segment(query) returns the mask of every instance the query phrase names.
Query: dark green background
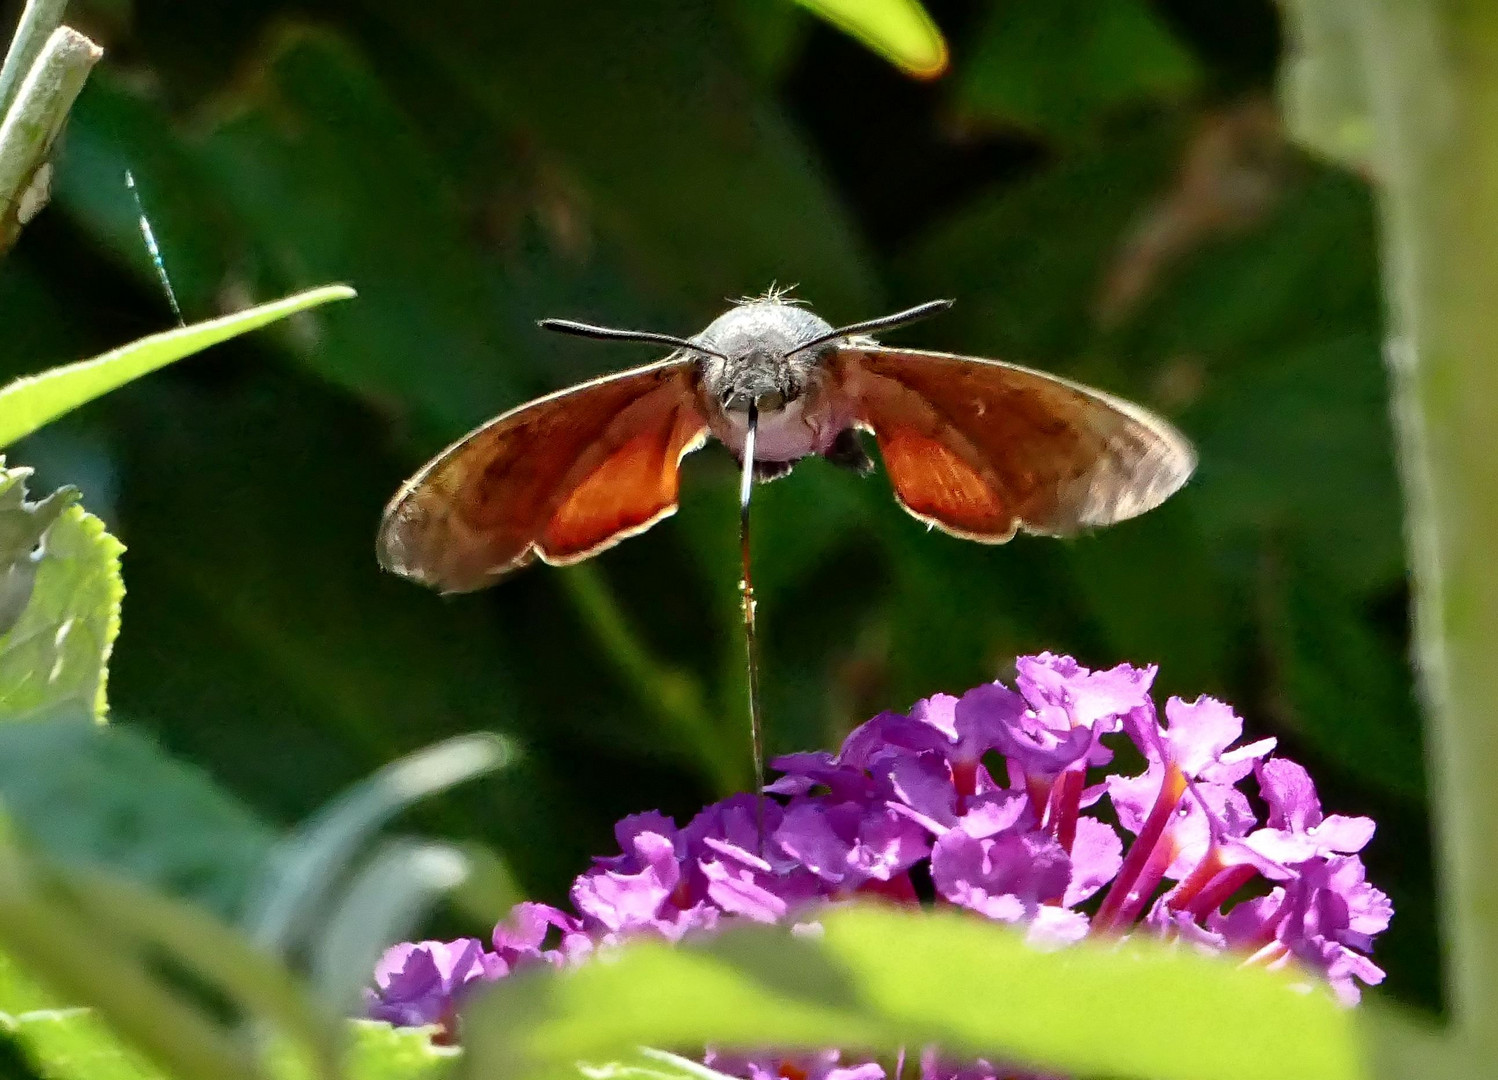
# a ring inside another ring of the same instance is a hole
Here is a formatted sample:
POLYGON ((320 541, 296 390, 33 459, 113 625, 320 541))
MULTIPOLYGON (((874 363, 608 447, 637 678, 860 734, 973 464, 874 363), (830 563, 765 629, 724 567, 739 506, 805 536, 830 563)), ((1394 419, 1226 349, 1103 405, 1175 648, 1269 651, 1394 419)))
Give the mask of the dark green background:
POLYGON ((579 570, 532 569, 488 593, 446 601, 377 571, 371 540, 384 500, 413 468, 457 433, 527 397, 653 357, 649 350, 544 336, 533 320, 561 315, 692 334, 735 297, 787 282, 836 323, 947 295, 959 306, 897 340, 1027 362, 1090 381, 1165 411, 1198 443, 1202 464, 1193 484, 1156 514, 1092 537, 984 548, 929 532, 895 508, 883 476, 859 479, 813 460, 757 496, 757 553, 771 750, 830 746, 870 713, 1007 673, 1014 654, 1052 648, 1091 665, 1158 661, 1162 693, 1217 693, 1314 771, 1329 807, 1380 819, 1367 861, 1400 912, 1379 951, 1395 995, 1433 1005, 1436 962, 1418 721, 1406 659, 1406 583, 1382 363, 1373 206, 1366 185, 1287 146, 1271 110, 1279 41, 1274 7, 1249 0, 1000 0, 930 4, 955 57, 947 78, 922 85, 782 0, 366 1, 318 5, 76 0, 71 19, 110 50, 79 100, 59 156, 54 201, 0 268, 0 375, 23 373, 100 350, 170 324, 121 177, 133 168, 188 320, 324 282, 349 281, 362 296, 146 379, 16 448, 44 484, 75 482, 127 544, 125 617, 110 680, 113 711, 219 779, 269 820, 288 825, 379 764, 450 733, 491 728, 516 740, 519 764, 423 810, 419 827, 492 844, 532 894, 556 898, 625 813, 657 806, 680 817, 748 779, 731 462, 717 447, 688 460, 680 515, 579 570))

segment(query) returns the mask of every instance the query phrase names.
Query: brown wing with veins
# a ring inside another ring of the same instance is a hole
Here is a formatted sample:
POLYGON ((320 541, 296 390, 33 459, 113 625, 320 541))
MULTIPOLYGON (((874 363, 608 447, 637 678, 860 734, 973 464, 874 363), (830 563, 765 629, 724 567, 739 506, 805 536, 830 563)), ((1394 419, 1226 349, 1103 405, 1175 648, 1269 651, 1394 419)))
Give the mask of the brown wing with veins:
POLYGON ((677 509, 679 460, 704 443, 708 427, 697 403, 691 360, 669 360, 589 382, 533 402, 494 419, 442 452, 402 487, 385 510, 376 547, 383 567, 446 592, 464 592, 484 587, 536 556, 553 565, 577 562, 644 530, 677 509))
POLYGON ((898 500, 915 517, 956 535, 988 543, 1004 543, 1018 530, 1049 535, 1067 535, 1130 518, 1154 508, 1183 485, 1195 467, 1195 453, 1180 432, 1143 408, 1055 376, 996 361, 925 351, 849 346, 834 352, 828 364, 858 423, 875 434, 898 500))

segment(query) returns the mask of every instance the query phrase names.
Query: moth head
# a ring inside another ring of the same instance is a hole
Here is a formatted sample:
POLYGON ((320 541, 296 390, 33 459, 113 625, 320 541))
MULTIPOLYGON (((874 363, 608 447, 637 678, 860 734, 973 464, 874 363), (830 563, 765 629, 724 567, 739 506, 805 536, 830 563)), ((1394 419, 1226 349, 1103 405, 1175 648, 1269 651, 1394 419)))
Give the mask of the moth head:
POLYGON ((653 332, 617 329, 556 319, 541 320, 541 328, 599 339, 639 341, 669 346, 698 356, 703 385, 710 399, 727 411, 747 413, 752 402, 760 413, 773 413, 802 396, 814 380, 822 359, 839 341, 857 335, 903 325, 951 307, 951 300, 937 300, 891 315, 838 328, 773 289, 763 297, 740 302, 690 340, 653 332))
POLYGON ((761 413, 773 413, 806 393, 822 351, 804 346, 832 331, 831 325, 806 308, 776 299, 753 300, 732 308, 693 339, 710 350, 702 355, 701 370, 705 393, 727 411, 746 412, 752 401, 761 413))

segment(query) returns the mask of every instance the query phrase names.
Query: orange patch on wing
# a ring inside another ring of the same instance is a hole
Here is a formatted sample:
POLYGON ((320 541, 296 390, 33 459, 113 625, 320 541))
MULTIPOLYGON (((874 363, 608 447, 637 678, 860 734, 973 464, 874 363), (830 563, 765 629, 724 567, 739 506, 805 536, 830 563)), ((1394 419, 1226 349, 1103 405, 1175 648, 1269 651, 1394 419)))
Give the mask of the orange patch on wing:
POLYGON ((877 433, 880 448, 891 482, 903 505, 913 514, 960 534, 988 537, 1007 536, 1011 530, 1011 514, 1006 511, 1003 501, 976 469, 961 456, 938 440, 907 427, 897 426, 877 433))
POLYGON ((575 561, 648 526, 676 507, 679 485, 678 461, 693 438, 695 426, 677 419, 631 436, 582 479, 555 510, 538 544, 544 558, 552 562, 575 561))

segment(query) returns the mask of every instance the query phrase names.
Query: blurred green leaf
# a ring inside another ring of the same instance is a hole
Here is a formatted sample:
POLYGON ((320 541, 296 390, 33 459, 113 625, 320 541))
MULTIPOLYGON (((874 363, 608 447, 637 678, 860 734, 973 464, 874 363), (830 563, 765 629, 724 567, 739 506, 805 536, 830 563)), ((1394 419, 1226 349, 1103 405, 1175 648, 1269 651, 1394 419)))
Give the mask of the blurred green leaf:
POLYGON ((1012 929, 965 915, 866 907, 827 912, 819 934, 793 935, 783 928, 737 928, 693 948, 637 941, 606 963, 592 963, 559 977, 547 972, 512 977, 473 997, 466 1014, 464 1074, 488 1078, 556 1076, 574 1061, 602 1062, 642 1044, 885 1048, 938 1045, 950 1054, 1020 1062, 1072 1073, 1197 1080, 1207 1060, 1218 1080, 1350 1080, 1364 1075, 1353 1039, 1354 1018, 1327 993, 1298 990, 1285 975, 1150 943, 1090 943, 1045 953, 1028 945, 1012 929))
POLYGON ((448 108, 480 108, 506 130, 523 132, 551 155, 586 193, 587 216, 626 239, 633 266, 651 288, 711 318, 724 299, 761 291, 773 282, 797 282, 828 311, 858 317, 874 307, 875 286, 865 246, 853 228, 850 216, 783 115, 735 69, 731 34, 716 20, 712 6, 680 0, 637 0, 632 4, 599 6, 584 0, 563 0, 547 5, 492 5, 479 0, 438 0, 418 6, 391 0, 364 0, 364 7, 430 57, 461 94, 448 108))
POLYGON ((514 359, 523 323, 493 304, 491 273, 466 240, 460 206, 427 146, 353 46, 331 33, 290 25, 267 44, 262 79, 229 100, 202 153, 206 166, 252 236, 272 280, 290 285, 332 274, 355 280, 364 298, 355 317, 331 324, 302 358, 324 377, 352 391, 414 410, 425 431, 453 432, 470 426, 517 397, 514 359))
POLYGON ((171 312, 157 282, 157 272, 140 231, 139 214, 144 209, 158 243, 166 271, 184 311, 189 315, 212 310, 221 299, 233 265, 241 261, 248 236, 214 187, 193 146, 181 137, 159 102, 124 73, 107 64, 93 74, 71 113, 67 136, 57 159, 52 201, 110 253, 155 299, 157 318, 169 319, 171 312), (124 170, 132 171, 141 203, 139 210, 124 182, 124 170))
POLYGON ((102 522, 72 503, 77 493, 65 488, 37 503, 26 501, 25 479, 30 469, 0 470, 0 615, 0 719, 17 720, 59 707, 72 707, 102 720, 106 710, 107 661, 119 626, 119 612, 124 590, 118 567, 122 545, 104 530, 102 522))
POLYGON ((1283 0, 1277 5, 1284 17, 1287 55, 1279 73, 1279 88, 1288 125, 1295 140, 1352 168, 1370 167, 1375 144, 1364 42, 1356 10, 1348 5, 1311 0, 1283 0))
POLYGON ((6 446, 83 404, 145 374, 231 338, 330 301, 355 296, 354 291, 345 286, 326 286, 213 320, 152 335, 100 356, 18 380, 0 390, 0 447, 6 446))
POLYGON ((0 953, 0 1015, 12 1017, 25 1013, 56 1009, 61 1007, 59 1002, 5 954, 0 953))
POLYGON ((1386 408, 1386 382, 1377 339, 1371 334, 1317 340, 1222 377, 1186 419, 1204 463, 1190 495, 1208 537, 1266 529, 1296 536, 1349 591, 1366 593, 1398 581, 1404 570, 1404 553, 1400 525, 1400 499, 1386 408))
POLYGON ((1169 181, 1182 136, 1176 121, 1162 121, 1061 159, 1054 166, 1026 174, 1020 182, 986 190, 941 219, 916 242, 895 267, 901 296, 953 296, 958 301, 951 312, 927 325, 929 345, 1035 365, 1055 365, 1062 373, 1086 376, 1075 365, 1098 347, 1099 329, 1092 302, 1122 236, 1169 181))
POLYGON ((259 896, 255 898, 250 921, 257 936, 276 949, 290 948, 309 928, 306 922, 317 913, 356 855, 393 816, 425 798, 504 766, 509 753, 503 742, 491 736, 459 737, 421 750, 389 764, 333 800, 280 844, 259 896))
POLYGON ((165 1075, 144 1058, 121 1043, 90 1009, 72 1008, 36 1012, 0 1019, 0 1029, 7 1028, 23 1049, 28 1063, 43 1080, 165 1080, 165 1075))
POLYGON ((725 1075, 700 1063, 668 1052, 642 1047, 630 1058, 597 1065, 580 1063, 576 1070, 588 1080, 719 1080, 725 1075))
POLYGON ((974 118, 1014 124, 1054 137, 1076 140, 1102 117, 1124 106, 1177 99, 1191 91, 1201 77, 1197 62, 1144 0, 995 0, 967 62, 962 66, 957 101, 974 118))
POLYGON ((0 805, 30 841, 52 858, 72 866, 102 866, 173 894, 194 899, 226 917, 237 915, 250 885, 270 853, 273 831, 195 767, 174 759, 129 726, 96 727, 78 710, 74 719, 52 719, 0 725, 0 805))
MULTIPOLYGON (((8 1031, 23 1047, 28 1063, 42 1080, 165 1080, 166 1075, 116 1038, 91 1009, 70 1009, 35 1012, 8 1018, 0 1015, 0 1033, 8 1031)), ((343 1068, 347 1080, 436 1080, 451 1070, 457 1053, 454 1049, 434 1046, 426 1029, 397 1029, 373 1022, 359 1021, 349 1023, 350 1042, 343 1068)), ((270 1073, 277 1080, 305 1080, 310 1075, 298 1061, 287 1056, 270 1073)))
POLYGON ((725 7, 725 16, 737 29, 747 61, 771 86, 785 75, 800 54, 812 25, 794 5, 781 0, 732 0, 725 7))
POLYGON ((176 984, 168 986, 140 955, 137 942, 91 919, 78 904, 78 892, 49 866, 21 850, 6 837, 0 840, 0 947, 62 1000, 98 1007, 112 1029, 151 1060, 169 1067, 179 1080, 258 1080, 219 1019, 211 1017, 176 984))
MULTIPOLYGON (((340 789, 408 752, 449 735, 495 729, 513 738, 519 758, 500 781, 443 797, 417 816, 454 837, 479 835, 516 845, 520 879, 527 882, 537 862, 561 874, 586 858, 569 798, 539 737, 574 741, 575 718, 587 704, 568 700, 528 708, 518 680, 545 648, 526 651, 521 616, 497 619, 483 597, 452 603, 380 571, 372 541, 380 510, 404 471, 385 458, 377 425, 305 378, 259 370, 227 396, 210 389, 161 388, 142 401, 121 465, 129 488, 120 505, 122 528, 137 538, 130 555, 132 651, 115 659, 112 675, 134 714, 161 732, 166 746, 203 764, 232 789, 255 793, 255 805, 275 821, 309 816, 340 789), (196 489, 192 476, 215 476, 211 490, 196 489)), ((609 716, 583 715, 608 725, 609 716)))
POLYGON ((949 58, 945 41, 919 0, 795 0, 799 4, 843 30, 909 73, 921 78, 936 78, 945 72, 949 58))
POLYGON ((1283 719, 1330 761, 1412 803, 1423 799, 1425 763, 1417 705, 1406 667, 1407 659, 1401 643, 1378 633, 1367 614, 1339 583, 1340 573, 1293 549, 1286 551, 1270 547, 1266 555, 1263 631, 1269 658, 1269 672, 1283 719))
POLYGON ((1161 687, 1193 697, 1201 693, 1225 693, 1224 672, 1230 667, 1240 623, 1229 582, 1196 541, 1199 525, 1192 513, 1197 494, 1189 489, 1156 512, 1066 544, 1065 563, 1076 577, 1078 604, 1098 626, 1104 639, 1103 651, 1093 659, 1094 666, 1105 667, 1121 661, 1162 663, 1161 687), (1143 570, 1163 551, 1173 554, 1167 586, 1160 576, 1143 570))
POLYGON ((434 1046, 427 1029, 397 1029, 385 1024, 369 1021, 356 1021, 349 1024, 353 1038, 347 1054, 345 1066, 349 1080, 436 1080, 450 1071, 459 1053, 454 1048, 434 1046))

